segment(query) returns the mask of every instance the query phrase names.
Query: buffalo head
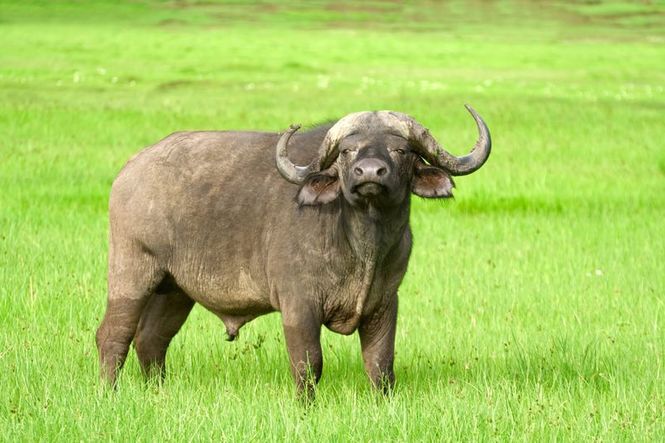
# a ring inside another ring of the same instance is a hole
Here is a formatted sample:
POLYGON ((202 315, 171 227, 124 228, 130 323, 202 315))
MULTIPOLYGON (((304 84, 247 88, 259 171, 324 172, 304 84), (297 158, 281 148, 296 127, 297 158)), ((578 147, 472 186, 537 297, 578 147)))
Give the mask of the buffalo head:
POLYGON ((401 204, 408 196, 409 191, 426 198, 443 198, 452 196, 453 182, 451 176, 465 175, 473 172, 482 166, 490 154, 491 142, 489 131, 483 120, 468 104, 467 109, 475 120, 480 135, 471 153, 461 157, 457 157, 445 151, 422 125, 407 115, 391 111, 362 112, 350 114, 338 121, 327 133, 316 156, 308 166, 295 166, 287 157, 287 146, 290 138, 301 126, 293 125, 281 136, 276 149, 277 168, 283 177, 289 181, 301 185, 297 201, 302 205, 324 204, 333 201, 341 194, 351 205, 358 206, 370 203, 377 206, 391 206, 401 204))

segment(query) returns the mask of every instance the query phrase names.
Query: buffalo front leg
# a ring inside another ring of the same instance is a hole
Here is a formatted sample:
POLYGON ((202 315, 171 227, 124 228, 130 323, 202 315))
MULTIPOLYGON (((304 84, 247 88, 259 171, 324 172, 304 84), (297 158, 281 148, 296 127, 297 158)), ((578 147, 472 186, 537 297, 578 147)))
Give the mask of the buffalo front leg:
POLYGON ((286 309, 282 311, 284 334, 290 361, 290 366, 296 385, 299 396, 307 400, 313 400, 315 387, 321 377, 323 364, 322 353, 320 342, 321 323, 317 316, 313 315, 310 311, 300 306, 294 309, 286 309))
POLYGON ((363 320, 359 327, 359 334, 365 370, 373 386, 386 394, 394 387, 395 377, 393 369, 397 311, 397 296, 395 295, 381 308, 371 316, 363 320))
POLYGON ((148 378, 159 375, 163 379, 165 375, 165 360, 168 347, 172 339, 177 333, 186 320, 194 304, 193 300, 176 287, 168 291, 162 291, 158 289, 150 298, 142 312, 134 340, 134 344, 143 373, 148 378))

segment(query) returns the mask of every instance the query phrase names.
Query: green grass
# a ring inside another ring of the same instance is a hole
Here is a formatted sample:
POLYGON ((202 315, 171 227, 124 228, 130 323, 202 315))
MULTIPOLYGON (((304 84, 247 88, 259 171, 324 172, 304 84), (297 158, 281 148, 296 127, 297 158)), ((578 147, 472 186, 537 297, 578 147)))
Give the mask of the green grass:
POLYGON ((239 2, 0 2, 0 427, 4 441, 159 441, 164 440, 437 441, 441 440, 576 441, 660 441, 665 433, 665 384, 663 378, 665 267, 665 5, 661 2, 443 2, 266 2, 244 5, 239 2), (264 316, 244 327, 238 343, 225 343, 221 322, 198 306, 170 348, 168 378, 162 387, 144 384, 132 351, 115 395, 99 389, 94 334, 105 307, 108 190, 115 175, 132 153, 174 131, 188 129, 256 129, 280 131, 293 122, 312 123, 367 109, 394 109, 416 116, 451 152, 464 153, 476 139, 473 124, 461 105, 470 102, 488 122, 495 142, 492 157, 482 171, 459 180, 454 202, 415 201, 412 220, 416 246, 401 293, 396 353, 397 390, 387 399, 373 395, 363 374, 357 338, 324 333, 324 373, 315 407, 304 409, 296 402, 278 315, 264 316))

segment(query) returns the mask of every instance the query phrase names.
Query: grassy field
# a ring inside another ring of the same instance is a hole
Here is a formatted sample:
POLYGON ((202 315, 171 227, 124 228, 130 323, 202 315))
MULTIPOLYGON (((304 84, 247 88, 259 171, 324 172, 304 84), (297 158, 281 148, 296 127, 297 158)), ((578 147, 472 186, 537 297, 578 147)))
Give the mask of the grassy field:
POLYGON ((156 441, 169 440, 278 441, 488 441, 661 441, 665 433, 665 384, 663 372, 665 277, 665 12, 664 2, 362 2, 207 2, 184 1, 0 2, 0 428, 2 441, 156 441), (324 332, 324 374, 315 406, 304 410, 295 399, 278 315, 264 316, 244 327, 239 342, 225 343, 222 323, 198 306, 170 348, 168 378, 162 387, 144 383, 132 350, 115 395, 100 390, 94 334, 105 308, 108 191, 115 175, 132 153, 178 129, 254 129, 281 131, 293 122, 314 123, 363 109, 394 109, 416 116, 451 152, 464 153, 475 141, 475 128, 462 105, 467 101, 479 111, 493 131, 494 151, 487 165, 476 174, 459 179, 454 202, 415 201, 412 218, 416 246, 401 293, 396 356, 397 390, 388 398, 374 396, 363 373, 358 339, 324 332))

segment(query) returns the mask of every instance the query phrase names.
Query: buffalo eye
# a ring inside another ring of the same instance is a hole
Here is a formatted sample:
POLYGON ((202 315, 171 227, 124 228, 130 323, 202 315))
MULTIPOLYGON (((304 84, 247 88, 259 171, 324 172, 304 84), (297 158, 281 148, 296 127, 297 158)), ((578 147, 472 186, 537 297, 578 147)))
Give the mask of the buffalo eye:
POLYGON ((398 149, 393 150, 393 152, 397 153, 401 155, 403 155, 407 152, 403 149, 400 148, 398 149))
POLYGON ((344 155, 345 155, 349 154, 350 150, 351 149, 346 148, 348 149, 344 149, 340 152, 344 155))

